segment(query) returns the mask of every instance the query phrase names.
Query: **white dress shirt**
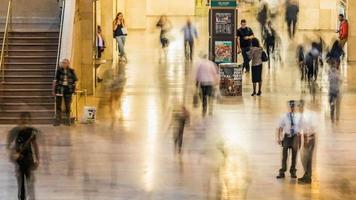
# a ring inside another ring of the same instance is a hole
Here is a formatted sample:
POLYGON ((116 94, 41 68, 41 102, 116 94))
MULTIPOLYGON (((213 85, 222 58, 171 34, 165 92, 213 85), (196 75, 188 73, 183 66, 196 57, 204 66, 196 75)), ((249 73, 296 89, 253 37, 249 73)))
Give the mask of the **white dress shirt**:
POLYGON ((291 133, 292 128, 295 130, 294 131, 294 135, 298 135, 296 134, 300 133, 300 122, 301 116, 300 114, 295 112, 292 114, 293 120, 293 122, 294 126, 292 127, 291 119, 291 113, 289 112, 284 114, 283 114, 280 120, 279 124, 279 128, 282 128, 283 130, 283 134, 281 139, 285 136, 291 137, 292 136, 291 133))

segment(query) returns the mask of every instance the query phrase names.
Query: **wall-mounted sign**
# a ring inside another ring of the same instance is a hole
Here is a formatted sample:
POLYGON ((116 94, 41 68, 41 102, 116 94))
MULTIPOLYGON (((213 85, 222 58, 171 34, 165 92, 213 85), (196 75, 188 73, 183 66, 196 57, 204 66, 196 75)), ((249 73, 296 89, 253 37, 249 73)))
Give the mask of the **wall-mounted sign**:
POLYGON ((226 0, 213 0, 211 3, 211 7, 237 7, 237 5, 236 0, 232 1, 226 0))

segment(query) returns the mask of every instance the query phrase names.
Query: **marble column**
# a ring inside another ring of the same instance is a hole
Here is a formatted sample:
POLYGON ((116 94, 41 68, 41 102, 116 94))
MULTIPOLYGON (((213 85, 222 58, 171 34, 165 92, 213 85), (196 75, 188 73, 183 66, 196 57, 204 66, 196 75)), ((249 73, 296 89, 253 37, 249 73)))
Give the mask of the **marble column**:
POLYGON ((349 23, 349 36, 347 46, 348 56, 348 60, 354 62, 356 61, 356 1, 352 0, 349 0, 348 3, 348 16, 347 16, 349 23))
POLYGON ((76 1, 66 1, 65 7, 65 11, 64 16, 62 36, 61 43, 60 57, 61 59, 66 58, 70 59, 72 55, 73 44, 74 24, 75 15, 76 7, 76 1))
POLYGON ((114 19, 114 11, 115 7, 114 0, 107 0, 103 1, 100 1, 100 13, 97 13, 101 15, 101 26, 103 34, 104 39, 106 44, 106 46, 105 50, 103 54, 103 59, 108 60, 113 60, 114 41, 113 36, 113 30, 112 23, 114 19))

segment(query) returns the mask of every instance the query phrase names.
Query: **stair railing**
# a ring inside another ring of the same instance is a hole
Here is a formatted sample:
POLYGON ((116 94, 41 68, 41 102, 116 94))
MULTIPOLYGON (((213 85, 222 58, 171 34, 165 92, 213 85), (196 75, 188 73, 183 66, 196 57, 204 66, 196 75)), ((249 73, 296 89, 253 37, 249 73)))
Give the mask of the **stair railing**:
POLYGON ((5 27, 3 36, 2 40, 1 53, 0 58, 0 62, 1 80, 3 84, 5 81, 5 55, 8 55, 8 36, 9 28, 12 22, 12 0, 9 0, 8 5, 7 13, 5 21, 5 27))
MULTIPOLYGON (((63 28, 64 18, 65 12, 66 0, 62 0, 60 19, 59 30, 59 37, 58 42, 57 57, 56 64, 55 73, 53 81, 53 92, 55 96, 55 82, 60 61, 61 51, 62 42, 63 28)), ((57 115, 56 100, 56 96, 53 97, 55 97, 54 100, 54 117, 58 116, 57 115)))

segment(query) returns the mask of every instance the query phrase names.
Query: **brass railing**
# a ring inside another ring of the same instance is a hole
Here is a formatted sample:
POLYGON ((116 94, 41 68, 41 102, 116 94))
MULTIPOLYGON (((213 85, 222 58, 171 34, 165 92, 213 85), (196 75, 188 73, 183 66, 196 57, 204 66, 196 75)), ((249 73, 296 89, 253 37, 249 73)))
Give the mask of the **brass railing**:
POLYGON ((12 20, 12 0, 9 0, 8 5, 7 13, 5 21, 5 27, 2 40, 1 53, 0 58, 0 62, 1 80, 3 84, 5 81, 5 55, 8 55, 8 36, 9 28, 11 24, 12 20))

